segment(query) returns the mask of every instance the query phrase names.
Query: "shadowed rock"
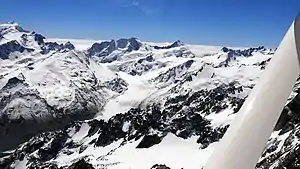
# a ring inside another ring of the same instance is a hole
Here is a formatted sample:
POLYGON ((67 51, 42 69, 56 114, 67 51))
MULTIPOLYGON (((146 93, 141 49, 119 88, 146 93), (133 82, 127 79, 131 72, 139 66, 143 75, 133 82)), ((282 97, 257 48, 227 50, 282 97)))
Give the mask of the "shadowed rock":
POLYGON ((0 58, 3 59, 8 59, 10 54, 14 52, 18 52, 23 53, 24 51, 31 52, 35 50, 33 49, 26 48, 21 45, 15 40, 12 41, 10 41, 1 45, 0 46, 0 58))
POLYGON ((170 45, 166 46, 154 46, 153 45, 154 49, 160 50, 158 49, 169 49, 182 46, 185 45, 180 41, 178 40, 176 41, 170 45))

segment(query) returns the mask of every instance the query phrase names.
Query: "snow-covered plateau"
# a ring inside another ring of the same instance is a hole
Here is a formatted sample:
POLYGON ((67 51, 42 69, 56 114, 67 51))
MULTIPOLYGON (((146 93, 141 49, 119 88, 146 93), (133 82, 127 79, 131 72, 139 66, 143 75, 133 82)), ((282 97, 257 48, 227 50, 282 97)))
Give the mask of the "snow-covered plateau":
MULTIPOLYGON (((0 24, 0 168, 9 169, 121 169, 191 169, 203 167, 257 81, 276 50, 263 47, 232 47, 191 45, 178 41, 167 43, 144 42, 136 38, 126 38, 102 41, 70 39, 47 39, 42 35, 32 31, 27 31, 15 23, 0 24)), ((300 98, 298 94, 299 82, 297 82, 291 95, 257 165, 258 169, 286 169, 300 168, 300 162, 298 158, 300 154, 300 98)))

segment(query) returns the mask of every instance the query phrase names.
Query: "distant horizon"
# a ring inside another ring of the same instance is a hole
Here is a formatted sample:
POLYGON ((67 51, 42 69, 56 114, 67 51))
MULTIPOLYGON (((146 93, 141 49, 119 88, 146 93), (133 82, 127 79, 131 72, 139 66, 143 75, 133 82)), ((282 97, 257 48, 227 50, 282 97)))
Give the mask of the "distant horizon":
POLYGON ((51 2, 43 1, 28 0, 26 1, 6 1, 2 2, 2 9, 0 17, 0 22, 15 21, 25 29, 34 31, 40 33, 49 38, 72 39, 105 40, 134 37, 146 42, 156 42, 160 43, 169 42, 180 40, 186 44, 217 46, 240 46, 244 47, 263 46, 274 48, 278 46, 284 35, 299 11, 300 1, 293 0, 281 1, 280 2, 274 1, 246 0, 237 2, 218 0, 206 1, 188 0, 184 1, 178 0, 105 0, 101 1, 93 0, 66 2, 68 1, 52 0, 51 2))
MULTIPOLYGON (((46 37, 46 39, 56 41, 88 41, 92 43, 97 42, 105 41, 116 40, 123 38, 127 39, 133 37, 123 37, 115 39, 94 39, 76 38, 63 38, 51 37, 47 37, 44 35, 42 35, 46 37)), ((275 47, 271 47, 261 44, 263 45, 249 46, 241 46, 223 45, 218 45, 204 44, 198 43, 200 44, 187 43, 179 39, 178 39, 186 45, 194 45, 205 46, 222 47, 226 47, 241 48, 256 47, 263 46, 267 48, 277 48, 277 46, 275 47)), ((170 44, 175 42, 177 40, 173 41, 154 41, 146 41, 140 38, 136 37, 133 38, 136 38, 142 42, 147 43, 167 44, 170 44)))

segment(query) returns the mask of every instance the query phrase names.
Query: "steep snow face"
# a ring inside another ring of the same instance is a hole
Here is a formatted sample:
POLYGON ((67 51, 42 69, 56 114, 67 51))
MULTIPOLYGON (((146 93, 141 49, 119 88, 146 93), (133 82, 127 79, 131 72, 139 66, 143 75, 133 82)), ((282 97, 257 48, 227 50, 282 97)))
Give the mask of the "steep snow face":
POLYGON ((39 52, 43 49, 41 49, 43 42, 44 37, 41 35, 34 32, 32 32, 25 30, 16 23, 13 22, 11 23, 0 24, 0 47, 1 51, 0 58, 3 59, 7 59, 10 55, 14 55, 12 56, 10 57, 15 57, 19 56, 13 54, 17 52, 21 53, 26 52, 39 52))
POLYGON ((13 39, 21 40, 21 36, 25 33, 26 34, 31 32, 25 30, 18 25, 17 23, 13 22, 7 22, 9 23, 0 24, 0 30, 1 34, 0 38, 1 42, 0 44, 8 42, 12 40, 13 39))

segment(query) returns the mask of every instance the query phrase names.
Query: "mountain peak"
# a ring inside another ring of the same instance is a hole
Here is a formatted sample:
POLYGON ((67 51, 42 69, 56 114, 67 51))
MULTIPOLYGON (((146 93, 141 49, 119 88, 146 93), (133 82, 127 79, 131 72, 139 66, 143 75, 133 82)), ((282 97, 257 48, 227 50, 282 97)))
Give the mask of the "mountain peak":
POLYGON ((184 44, 182 41, 178 40, 176 41, 171 45, 173 45, 177 47, 185 45, 184 44))
POLYGON ((113 61, 117 59, 117 55, 110 57, 111 54, 116 51, 118 53, 126 53, 139 50, 142 46, 143 45, 139 40, 138 42, 137 38, 132 37, 130 38, 121 38, 117 40, 111 39, 113 40, 108 41, 104 41, 100 43, 97 43, 97 42, 92 45, 92 47, 87 50, 87 54, 90 56, 96 56, 101 59, 102 62, 109 62, 113 61))
POLYGON ((20 26, 19 25, 19 24, 13 21, 12 22, 2 23, 0 23, 0 34, 2 35, 6 33, 11 31, 24 32, 30 32, 25 30, 20 26))
POLYGON ((16 22, 14 21, 10 21, 5 23, 0 23, 0 26, 12 27, 13 26, 18 26, 20 25, 16 22))

